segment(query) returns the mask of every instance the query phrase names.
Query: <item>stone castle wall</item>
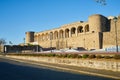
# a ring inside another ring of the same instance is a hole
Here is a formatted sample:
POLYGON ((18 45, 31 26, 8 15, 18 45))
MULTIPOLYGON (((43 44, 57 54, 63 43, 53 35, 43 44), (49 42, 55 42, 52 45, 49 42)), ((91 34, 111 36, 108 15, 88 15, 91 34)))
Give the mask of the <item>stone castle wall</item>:
MULTIPOLYGON (((115 46, 115 23, 111 18, 111 20, 106 18, 106 17, 103 16, 98 14, 94 14, 96 15, 91 15, 88 19, 88 21, 86 22, 81 21, 69 24, 64 25, 58 28, 46 31, 34 33, 34 37, 31 33, 32 36, 27 36, 26 39, 28 42, 28 43, 32 43, 33 42, 29 40, 35 39, 34 40, 34 42, 36 42, 41 46, 44 48, 54 47, 58 49, 69 48, 71 47, 72 48, 82 47, 89 50, 92 49, 99 49, 111 46, 113 46, 111 45, 115 46)), ((119 35, 120 31, 120 18, 118 18, 118 20, 116 24, 118 32, 118 43, 120 43, 119 35)))
MULTIPOLYGON (((110 32, 104 32, 103 35, 103 48, 106 48, 110 46, 115 46, 116 44, 116 36, 115 27, 115 23, 112 19, 110 22, 111 25, 110 32)), ((116 23, 117 31, 117 37, 118 45, 120 45, 120 19, 119 17, 116 23)))
POLYGON ((52 47, 57 47, 59 49, 68 48, 73 47, 71 48, 83 47, 87 49, 96 49, 94 48, 99 49, 100 48, 99 45, 100 45, 99 42, 99 33, 92 33, 94 34, 90 33, 92 34, 84 34, 84 36, 82 35, 80 35, 76 37, 77 36, 69 38, 65 38, 54 40, 50 40, 44 41, 40 43, 39 44, 43 47, 48 48, 46 47, 51 47, 51 43, 52 45, 52 47), (92 37, 89 37, 90 36, 92 37))

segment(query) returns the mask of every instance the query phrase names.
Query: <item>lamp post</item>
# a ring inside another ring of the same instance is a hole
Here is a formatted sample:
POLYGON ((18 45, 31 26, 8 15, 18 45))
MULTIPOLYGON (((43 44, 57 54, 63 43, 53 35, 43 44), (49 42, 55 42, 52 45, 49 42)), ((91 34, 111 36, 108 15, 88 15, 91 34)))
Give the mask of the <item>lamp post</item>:
POLYGON ((22 53, 25 53, 25 38, 23 38, 24 46, 24 52, 22 53))
POLYGON ((39 34, 37 37, 37 52, 39 52, 39 34))
POLYGON ((51 54, 52 52, 52 32, 50 32, 50 42, 51 54))
POLYGON ((25 46, 25 38, 23 38, 24 44, 25 46))
POLYGON ((117 20, 117 17, 113 17, 115 18, 113 19, 115 23, 115 35, 116 47, 116 52, 118 52, 118 47, 117 34, 117 28, 116 24, 117 20))

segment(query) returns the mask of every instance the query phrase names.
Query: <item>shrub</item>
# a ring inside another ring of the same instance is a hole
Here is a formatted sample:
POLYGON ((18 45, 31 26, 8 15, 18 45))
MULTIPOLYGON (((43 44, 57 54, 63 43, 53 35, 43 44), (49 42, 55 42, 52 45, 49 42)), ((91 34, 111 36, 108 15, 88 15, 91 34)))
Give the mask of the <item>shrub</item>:
POLYGON ((97 57, 93 54, 91 55, 89 55, 88 58, 93 59, 91 58, 95 58, 97 57))
POLYGON ((57 55, 55 54, 51 54, 52 57, 55 57, 57 55))
POLYGON ((120 59, 120 55, 116 54, 112 57, 115 59, 120 59))
POLYGON ((78 54, 71 54, 72 59, 73 58, 77 58, 78 56, 78 54))
POLYGON ((49 54, 45 54, 49 57, 55 57, 55 54, 51 53, 49 54))
POLYGON ((83 54, 82 58, 88 58, 89 55, 87 54, 83 54))
POLYGON ((60 54, 56 54, 55 57, 60 57, 60 54))
POLYGON ((77 58, 82 58, 82 56, 78 54, 77 58))
POLYGON ((104 58, 100 55, 96 55, 96 58, 99 59, 104 58))
POLYGON ((72 56, 72 54, 67 54, 67 58, 71 58, 72 56))
POLYGON ((67 58, 67 54, 63 54, 61 55, 63 58, 67 58))
POLYGON ((110 59, 112 57, 108 56, 104 56, 105 59, 110 59))

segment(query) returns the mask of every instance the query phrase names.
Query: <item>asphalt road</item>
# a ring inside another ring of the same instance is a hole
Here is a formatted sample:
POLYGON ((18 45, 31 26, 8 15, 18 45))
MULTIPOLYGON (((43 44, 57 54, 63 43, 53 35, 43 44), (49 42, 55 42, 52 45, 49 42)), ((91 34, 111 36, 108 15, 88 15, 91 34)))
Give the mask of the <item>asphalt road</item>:
POLYGON ((39 67, 34 65, 28 64, 23 63, 10 60, 2 58, 0 58, 0 80, 114 80, 112 79, 104 78, 100 77, 92 76, 81 74, 70 73, 62 71, 58 71, 56 70, 50 69, 40 66, 39 67))

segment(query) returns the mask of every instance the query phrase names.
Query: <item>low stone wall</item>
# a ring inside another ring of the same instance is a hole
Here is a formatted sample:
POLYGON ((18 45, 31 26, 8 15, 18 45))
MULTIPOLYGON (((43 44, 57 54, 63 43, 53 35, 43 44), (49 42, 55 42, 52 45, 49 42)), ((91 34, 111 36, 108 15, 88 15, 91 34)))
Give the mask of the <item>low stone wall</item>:
POLYGON ((25 60, 40 61, 50 63, 61 64, 70 65, 82 67, 85 67, 97 69, 101 69, 115 71, 120 71, 120 60, 110 60, 100 59, 102 60, 94 59, 78 59, 64 58, 49 57, 39 57, 25 56, 7 56, 7 57, 19 59, 25 60))

